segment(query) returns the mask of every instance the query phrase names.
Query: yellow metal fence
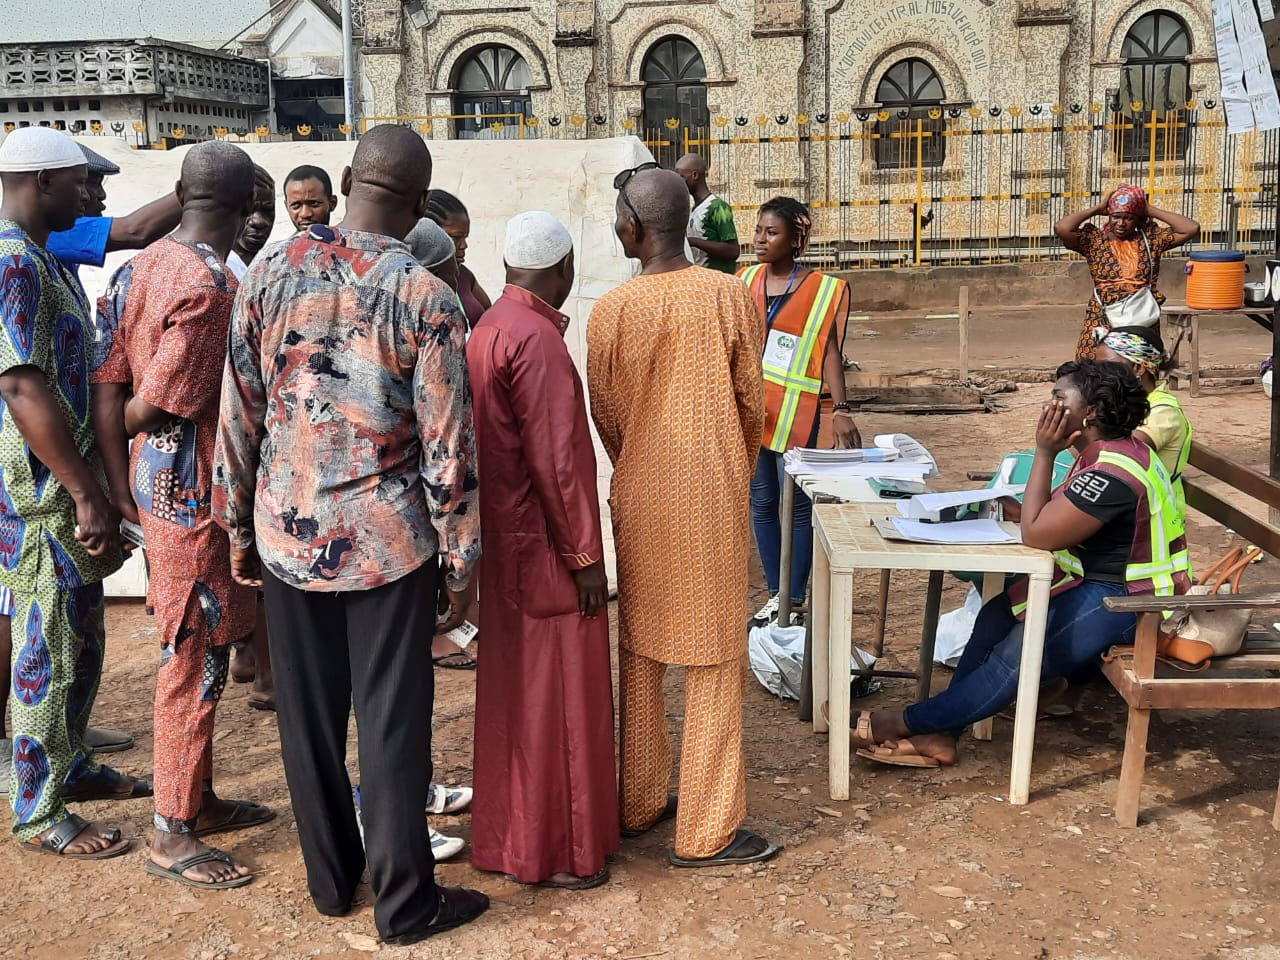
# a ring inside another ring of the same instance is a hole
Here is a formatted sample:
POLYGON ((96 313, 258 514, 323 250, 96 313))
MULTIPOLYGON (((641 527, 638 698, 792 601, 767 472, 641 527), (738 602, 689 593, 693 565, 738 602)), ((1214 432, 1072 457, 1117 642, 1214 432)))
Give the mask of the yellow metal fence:
POLYGON ((1063 257, 1066 252, 1052 231, 1055 221, 1072 212, 1095 205, 1121 180, 1143 186, 1155 206, 1199 220, 1203 231, 1189 247, 1230 246, 1253 252, 1274 251, 1280 131, 1228 136, 1221 104, 1208 100, 1177 110, 1149 110, 1137 103, 956 109, 937 107, 919 112, 717 116, 704 128, 690 128, 673 119, 652 130, 627 117, 617 122, 603 116, 534 117, 517 114, 366 118, 362 127, 389 121, 415 126, 425 137, 462 136, 477 139, 580 139, 624 135, 640 136, 660 163, 669 167, 685 152, 699 152, 710 161, 709 183, 735 209, 740 239, 750 240, 758 205, 774 195, 792 195, 808 203, 814 212, 813 258, 827 265, 848 268, 898 265, 1027 262, 1063 257))

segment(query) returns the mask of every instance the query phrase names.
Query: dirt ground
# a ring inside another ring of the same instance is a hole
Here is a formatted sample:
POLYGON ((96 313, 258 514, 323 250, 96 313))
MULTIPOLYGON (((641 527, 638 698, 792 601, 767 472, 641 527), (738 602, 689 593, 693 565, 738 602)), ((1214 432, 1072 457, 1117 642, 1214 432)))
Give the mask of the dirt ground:
MULTIPOLYGON (((787 847, 778 860, 756 868, 684 871, 666 865, 671 825, 621 847, 609 885, 584 893, 532 890, 472 870, 464 858, 438 868, 442 882, 477 886, 494 899, 482 921, 414 948, 378 948, 368 893, 351 917, 335 920, 318 916, 309 902, 280 762, 274 716, 248 709, 246 687, 230 687, 219 712, 216 767, 220 793, 272 803, 282 814, 273 824, 217 838, 257 868, 257 882, 239 891, 202 893, 146 876, 143 850, 103 863, 67 863, 24 855, 13 843, 0 845, 0 957, 47 958, 237 960, 341 956, 543 958, 929 958, 1280 958, 1280 883, 1273 865, 1280 839, 1269 823, 1279 772, 1274 746, 1280 718, 1262 712, 1161 714, 1153 723, 1141 826, 1118 829, 1111 815, 1124 733, 1124 706, 1105 684, 1088 687, 1077 714, 1039 726, 1029 806, 1007 804, 1011 724, 998 721, 992 743, 963 742, 959 766, 926 772, 874 770, 855 760, 851 802, 832 802, 826 791, 826 740, 796 719, 794 703, 775 700, 751 679, 745 704, 750 826, 787 847)), ((988 415, 862 418, 863 433, 906 430, 931 446, 949 482, 962 483, 965 470, 992 468, 1003 451, 1029 446, 1045 385, 1032 383, 1002 398, 1006 407, 988 415)), ((149 770, 156 642, 154 628, 138 604, 110 607, 108 661, 94 722, 135 732, 138 748, 110 759, 131 773, 149 770)), ((975 319, 974 365, 1046 369, 1072 353, 1078 312, 1039 308, 984 313, 975 319)), ((874 372, 955 366, 954 323, 885 316, 852 329, 847 352, 874 372)), ((1202 439, 1247 462, 1265 464, 1267 405, 1254 385, 1192 400, 1181 394, 1202 439)), ((434 751, 437 780, 468 782, 474 675, 442 670, 438 678, 434 751)), ((914 666, 924 577, 896 578, 888 637, 891 662, 914 666)), ((1240 323, 1206 330, 1207 364, 1255 364, 1270 348, 1266 334, 1240 323)), ((146 837, 151 814, 148 801, 85 805, 83 813, 121 824, 128 835, 146 837)), ((1223 551, 1228 535, 1193 522, 1193 555, 1200 566, 1223 551)), ((906 703, 914 683, 890 680, 866 705, 906 703)), ((1280 584, 1275 560, 1251 568, 1252 586, 1280 584)), ((677 732, 682 713, 680 677, 669 682, 671 716, 677 732)), ((469 834, 466 815, 436 823, 446 834, 469 834)), ((964 588, 949 581, 943 609, 960 606, 964 588)), ((481 656, 499 653, 499 639, 484 644, 481 656)), ((750 602, 764 597, 757 571, 750 602)))

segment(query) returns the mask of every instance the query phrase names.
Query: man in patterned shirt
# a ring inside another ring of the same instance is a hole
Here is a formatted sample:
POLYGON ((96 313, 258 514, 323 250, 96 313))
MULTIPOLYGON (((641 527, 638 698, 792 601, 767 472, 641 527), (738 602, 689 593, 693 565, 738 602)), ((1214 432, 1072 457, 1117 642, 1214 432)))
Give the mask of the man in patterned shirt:
POLYGON ((375 921, 384 943, 408 944, 470 921, 489 907, 483 893, 436 886, 426 819, 434 678, 429 643, 440 591, 452 610, 440 629, 457 627, 474 595, 471 574, 480 552, 474 436, 465 351, 465 325, 452 292, 415 261, 403 239, 426 212, 432 158, 421 138, 406 128, 383 124, 363 136, 341 181, 347 216, 336 228, 318 224, 259 255, 246 275, 234 309, 215 458, 214 512, 231 537, 233 573, 242 584, 264 584, 284 764, 314 904, 324 915, 346 914, 367 861, 376 898, 375 921), (348 714, 353 702, 358 725, 364 842, 362 849, 345 761, 348 714), (439 556, 444 556, 444 592, 440 590, 439 556))
POLYGON ((86 200, 87 165, 75 142, 57 131, 36 127, 13 131, 0 146, 0 327, 0 400, 0 584, 13 592, 12 626, 21 642, 12 664, 13 771, 9 796, 17 839, 34 849, 77 859, 100 859, 126 853, 131 843, 117 829, 105 830, 67 811, 66 801, 148 796, 150 786, 95 763, 82 742, 102 669, 104 626, 103 579, 121 566, 120 515, 108 500, 90 409, 88 370, 92 334, 88 304, 79 283, 45 248, 50 231, 70 228, 86 200))
POLYGON ((230 644, 248 633, 254 621, 255 594, 232 580, 228 540, 210 514, 211 470, 228 328, 237 284, 224 263, 253 203, 254 171, 248 154, 231 144, 214 140, 191 147, 184 158, 177 190, 183 212, 179 228, 116 270, 98 306, 99 340, 92 377, 95 418, 114 503, 135 502, 150 560, 149 600, 156 614, 161 657, 154 704, 155 809, 149 873, 199 888, 225 889, 250 883, 250 868, 197 839, 207 834, 259 824, 275 816, 270 809, 248 802, 222 800, 214 793, 212 764, 215 711, 227 678, 230 644), (130 458, 128 436, 136 437, 130 458))
POLYGON ((674 169, 684 180, 694 203, 688 222, 687 240, 694 264, 730 274, 735 273, 740 251, 732 209, 727 202, 711 192, 705 181, 709 166, 704 156, 692 153, 679 158, 674 169))

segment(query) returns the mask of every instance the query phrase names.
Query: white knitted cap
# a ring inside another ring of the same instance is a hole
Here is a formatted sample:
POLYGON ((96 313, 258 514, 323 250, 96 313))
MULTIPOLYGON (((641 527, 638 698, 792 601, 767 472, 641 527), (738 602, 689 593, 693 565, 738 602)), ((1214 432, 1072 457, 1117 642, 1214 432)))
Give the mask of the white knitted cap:
POLYGON ((0 172, 11 173, 26 173, 88 165, 85 156, 73 139, 61 132, 49 127, 22 127, 8 134, 0 145, 0 172))
POLYGON ((508 222, 504 251, 504 262, 512 268, 535 270, 549 268, 561 262, 573 249, 571 236, 563 224, 552 214, 542 211, 529 211, 517 215, 508 222))

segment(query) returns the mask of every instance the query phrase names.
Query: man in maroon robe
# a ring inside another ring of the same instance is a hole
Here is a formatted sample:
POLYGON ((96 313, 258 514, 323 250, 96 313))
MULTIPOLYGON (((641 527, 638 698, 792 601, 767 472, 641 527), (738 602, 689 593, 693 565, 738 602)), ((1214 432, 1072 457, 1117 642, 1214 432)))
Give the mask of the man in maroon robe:
POLYGON ((605 573, 594 456, 583 387, 562 337, 570 320, 559 312, 574 280, 572 242, 565 227, 547 212, 527 212, 510 220, 504 252, 507 287, 474 329, 467 349, 481 478, 480 515, 487 553, 480 580, 481 617, 488 642, 478 669, 474 747, 473 864, 477 869, 503 872, 519 882, 582 890, 607 882, 606 856, 620 847, 605 573))

